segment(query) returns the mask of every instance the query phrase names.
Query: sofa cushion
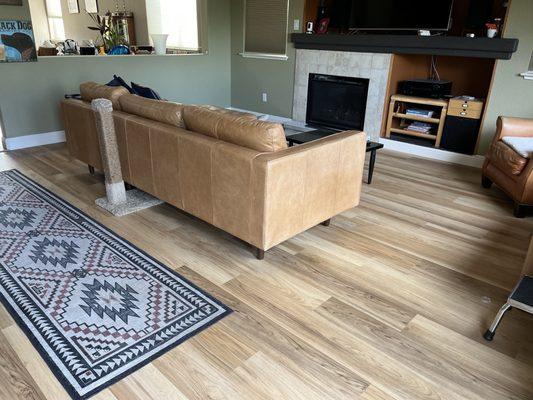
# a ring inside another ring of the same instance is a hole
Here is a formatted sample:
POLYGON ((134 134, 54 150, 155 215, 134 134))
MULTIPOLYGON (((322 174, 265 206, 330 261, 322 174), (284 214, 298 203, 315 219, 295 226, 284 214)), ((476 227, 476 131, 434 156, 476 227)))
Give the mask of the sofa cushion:
POLYGON ((180 104, 166 101, 149 99, 132 94, 128 94, 120 97, 119 101, 122 111, 142 117, 175 126, 181 128, 185 127, 182 111, 184 107, 180 104))
POLYGON ((252 114, 220 109, 210 106, 184 106, 184 120, 187 129, 195 132, 258 151, 265 152, 273 152, 287 147, 284 130, 281 124, 276 124, 260 121, 252 114))
POLYGON ((257 120, 256 116, 252 114, 237 111, 229 110, 209 105, 202 105, 198 106, 194 105, 184 106, 184 119, 187 129, 208 136, 215 138, 218 138, 218 128, 222 115, 233 119, 242 118, 250 120, 257 120))
POLYGON ((131 87, 126 83, 122 77, 115 75, 113 75, 113 79, 105 85, 115 87, 123 87, 127 89, 129 93, 133 93, 133 91, 131 87))
POLYGON ((162 100, 161 96, 151 88, 142 86, 133 82, 131 82, 132 93, 140 96, 143 97, 156 100, 162 100))
POLYGON ((89 102, 95 99, 102 98, 107 99, 111 101, 115 110, 122 110, 118 99, 124 95, 129 94, 128 90, 123 87, 114 87, 103 85, 93 82, 87 82, 80 85, 80 92, 82 100, 89 102))
POLYGON ((221 140, 262 152, 273 152, 287 148, 287 144, 283 126, 279 124, 256 120, 252 120, 242 117, 232 119, 227 117, 223 117, 218 128, 218 138, 221 140))
POLYGON ((191 131, 215 138, 218 138, 217 131, 218 125, 220 121, 221 114, 207 108, 199 106, 187 105, 183 107, 183 116, 186 128, 191 131))
POLYGON ((490 160, 496 167, 509 176, 515 175, 519 175, 525 167, 529 159, 523 157, 502 141, 499 141, 494 144, 491 144, 490 155, 490 160))
POLYGON ((533 137, 522 137, 506 136, 502 137, 502 141, 510 147, 522 157, 528 159, 533 156, 533 137))
POLYGON ((218 113, 230 116, 237 117, 242 117, 251 120, 258 120, 257 116, 251 113, 250 113, 222 108, 210 105, 200 105, 198 107, 212 111, 218 112, 218 113))

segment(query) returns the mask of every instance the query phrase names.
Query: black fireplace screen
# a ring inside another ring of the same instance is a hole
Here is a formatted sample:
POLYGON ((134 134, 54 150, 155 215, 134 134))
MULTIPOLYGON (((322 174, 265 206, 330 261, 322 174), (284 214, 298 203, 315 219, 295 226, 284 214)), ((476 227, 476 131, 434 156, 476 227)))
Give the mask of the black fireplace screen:
POLYGON ((329 75, 315 74, 309 74, 309 80, 307 106, 306 123, 311 126, 324 127, 343 130, 353 129, 354 130, 363 130, 365 117, 369 80, 361 78, 343 77, 329 75))

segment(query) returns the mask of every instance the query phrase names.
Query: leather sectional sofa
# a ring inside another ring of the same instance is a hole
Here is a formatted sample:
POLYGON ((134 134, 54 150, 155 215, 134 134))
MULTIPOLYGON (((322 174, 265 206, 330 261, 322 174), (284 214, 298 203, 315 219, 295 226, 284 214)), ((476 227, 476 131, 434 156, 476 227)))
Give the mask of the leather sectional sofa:
POLYGON ((129 94, 124 88, 113 88, 93 83, 85 83, 80 86, 82 100, 68 99, 61 102, 68 147, 71 156, 101 171, 101 159, 95 120, 90 101, 96 98, 107 98, 113 101, 115 126, 124 181, 251 244, 255 248, 257 257, 261 259, 266 250, 314 226, 328 221, 334 216, 359 204, 367 136, 362 132, 348 131, 296 147, 287 147, 283 125, 258 120, 254 115, 235 112, 208 106, 195 106, 147 99, 129 94))

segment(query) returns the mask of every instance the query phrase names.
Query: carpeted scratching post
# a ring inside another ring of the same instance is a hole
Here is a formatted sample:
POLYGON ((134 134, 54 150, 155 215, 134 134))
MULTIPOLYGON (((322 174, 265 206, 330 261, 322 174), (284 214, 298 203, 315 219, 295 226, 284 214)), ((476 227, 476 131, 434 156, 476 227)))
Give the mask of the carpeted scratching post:
POLYGON ((99 138, 100 150, 105 177, 106 197, 97 199, 96 204, 116 216, 122 216, 163 203, 162 201, 146 193, 136 189, 134 190, 126 191, 122 175, 120 160, 112 112, 113 113, 112 102, 106 99, 94 99, 91 104, 92 108, 95 112, 96 125, 99 138))

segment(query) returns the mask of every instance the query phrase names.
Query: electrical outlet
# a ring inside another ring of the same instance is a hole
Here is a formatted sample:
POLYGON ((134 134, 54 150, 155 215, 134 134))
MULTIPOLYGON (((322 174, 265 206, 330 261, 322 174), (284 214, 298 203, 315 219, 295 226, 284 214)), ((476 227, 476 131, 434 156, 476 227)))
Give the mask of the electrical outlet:
POLYGON ((293 30, 295 31, 299 31, 300 29, 300 21, 299 19, 295 19, 293 25, 293 30))
POLYGON ((261 97, 262 101, 262 102, 267 103, 268 101, 268 96, 266 92, 263 92, 261 97))

